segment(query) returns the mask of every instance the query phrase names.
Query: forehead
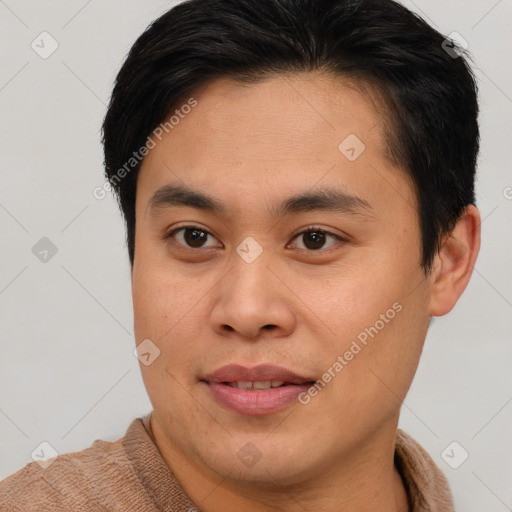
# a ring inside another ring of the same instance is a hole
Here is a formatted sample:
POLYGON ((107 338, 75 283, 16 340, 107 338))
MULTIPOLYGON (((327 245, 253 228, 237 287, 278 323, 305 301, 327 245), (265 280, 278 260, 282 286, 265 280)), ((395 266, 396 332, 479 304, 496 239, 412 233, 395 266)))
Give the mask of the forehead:
POLYGON ((304 73, 297 75, 284 75, 260 80, 255 83, 242 83, 227 79, 217 79, 198 90, 196 97, 198 105, 186 123, 190 125, 189 133, 175 134, 178 142, 182 136, 195 138, 196 142, 201 141, 201 152, 189 156, 198 157, 207 153, 216 154, 219 149, 226 149, 234 157, 264 161, 278 157, 302 160, 319 156, 318 149, 336 149, 343 138, 354 132, 368 147, 385 152, 385 144, 380 132, 382 115, 368 91, 346 81, 317 73, 304 73))
POLYGON ((368 93, 340 79, 318 74, 283 75, 251 83, 242 83, 227 79, 216 79, 197 90, 191 95, 198 104, 188 113, 181 116, 178 123, 158 140, 143 162, 139 179, 141 201, 150 202, 150 192, 169 183, 182 183, 197 189, 207 189, 213 196, 226 198, 240 204, 261 193, 260 198, 301 192, 319 185, 335 185, 354 195, 360 195, 360 187, 368 189, 364 193, 382 194, 383 174, 392 172, 404 181, 387 157, 387 150, 382 132, 384 113, 368 93))

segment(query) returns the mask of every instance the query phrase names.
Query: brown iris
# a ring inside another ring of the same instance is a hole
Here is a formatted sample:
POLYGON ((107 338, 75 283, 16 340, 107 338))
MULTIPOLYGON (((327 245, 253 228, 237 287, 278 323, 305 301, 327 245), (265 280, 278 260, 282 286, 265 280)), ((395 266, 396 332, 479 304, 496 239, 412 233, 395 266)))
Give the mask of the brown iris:
POLYGON ((326 237, 324 232, 318 231, 308 231, 302 235, 303 237, 304 245, 309 249, 318 249, 322 247, 325 243, 325 239, 326 237))
POLYGON ((190 228, 185 230, 183 235, 186 243, 192 247, 201 247, 207 238, 207 234, 205 231, 197 229, 190 228))

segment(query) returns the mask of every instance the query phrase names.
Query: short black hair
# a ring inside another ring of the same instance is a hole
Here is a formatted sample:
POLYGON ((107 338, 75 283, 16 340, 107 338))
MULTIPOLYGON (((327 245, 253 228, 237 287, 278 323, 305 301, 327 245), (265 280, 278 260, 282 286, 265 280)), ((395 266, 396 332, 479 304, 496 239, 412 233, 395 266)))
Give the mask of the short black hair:
POLYGON ((477 84, 469 63, 469 54, 433 28, 421 18, 393 0, 189 0, 175 6, 152 23, 134 44, 117 76, 103 127, 105 174, 116 194, 126 223, 129 256, 132 267, 135 255, 135 205, 137 178, 142 158, 136 151, 145 146, 149 136, 185 98, 189 98, 198 87, 216 78, 230 78, 241 81, 255 81, 285 73, 324 71, 377 89, 387 113, 385 136, 388 152, 393 162, 407 173, 415 189, 422 240, 421 266, 427 274, 446 234, 450 233, 467 206, 475 203, 474 185, 479 143, 477 84))

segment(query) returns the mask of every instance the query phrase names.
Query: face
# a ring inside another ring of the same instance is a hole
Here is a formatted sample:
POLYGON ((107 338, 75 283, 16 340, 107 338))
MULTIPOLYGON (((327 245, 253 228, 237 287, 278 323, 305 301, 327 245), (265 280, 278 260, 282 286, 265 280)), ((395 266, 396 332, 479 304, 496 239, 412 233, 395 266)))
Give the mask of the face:
POLYGON ((336 78, 308 74, 276 77, 247 86, 225 79, 213 81, 193 95, 196 104, 166 133, 144 159, 137 184, 135 253, 132 280, 136 343, 149 339, 158 356, 148 365, 141 364, 142 376, 154 409, 152 422, 171 452, 182 455, 206 471, 248 481, 296 481, 334 470, 339 461, 355 460, 356 453, 396 431, 399 408, 415 372, 428 326, 431 285, 420 267, 420 233, 414 192, 405 174, 388 160, 382 132, 382 114, 368 96, 336 78))

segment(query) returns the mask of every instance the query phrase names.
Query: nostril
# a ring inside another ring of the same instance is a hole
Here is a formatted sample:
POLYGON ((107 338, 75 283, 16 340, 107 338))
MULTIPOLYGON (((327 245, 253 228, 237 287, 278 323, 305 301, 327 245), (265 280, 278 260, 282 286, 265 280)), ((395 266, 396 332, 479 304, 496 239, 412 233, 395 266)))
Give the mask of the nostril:
POLYGON ((267 330, 271 330, 277 328, 277 326, 273 324, 268 324, 263 327, 263 328, 267 330))

